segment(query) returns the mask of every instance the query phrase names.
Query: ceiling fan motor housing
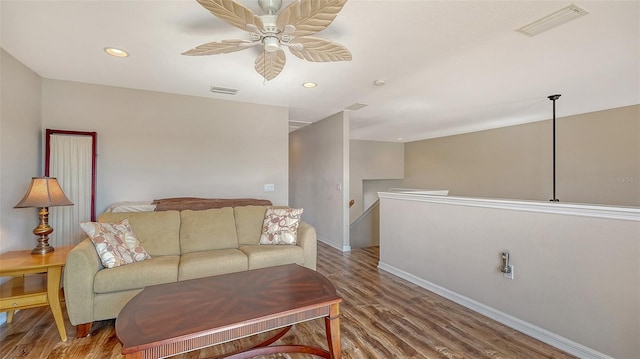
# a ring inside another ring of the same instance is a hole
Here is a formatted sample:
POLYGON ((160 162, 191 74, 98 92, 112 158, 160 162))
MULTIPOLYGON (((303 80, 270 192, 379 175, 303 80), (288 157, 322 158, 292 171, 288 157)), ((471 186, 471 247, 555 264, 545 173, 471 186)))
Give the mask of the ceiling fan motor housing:
POLYGON ((277 24, 277 15, 262 15, 258 17, 262 20, 263 25, 262 34, 264 37, 262 41, 265 51, 271 53, 275 52, 279 50, 280 40, 277 35, 278 31, 277 24))
POLYGON ((275 34, 278 32, 277 23, 277 16, 275 15, 262 15, 260 16, 259 16, 263 24, 263 28, 262 30, 264 33, 275 34))
POLYGON ((274 14, 280 9, 282 4, 282 0, 259 0, 259 5, 262 10, 267 14, 273 15, 274 14))

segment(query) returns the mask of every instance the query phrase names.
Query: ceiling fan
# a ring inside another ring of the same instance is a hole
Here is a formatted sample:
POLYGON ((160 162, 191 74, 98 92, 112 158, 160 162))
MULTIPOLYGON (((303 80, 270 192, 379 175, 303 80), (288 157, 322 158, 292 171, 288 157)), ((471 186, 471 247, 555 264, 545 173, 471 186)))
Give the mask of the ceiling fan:
POLYGON ((259 6, 266 14, 257 16, 248 8, 233 0, 197 0, 197 2, 214 15, 232 25, 249 32, 251 40, 225 40, 203 44, 185 52, 181 55, 200 56, 228 53, 239 51, 258 45, 263 45, 263 53, 255 60, 255 69, 265 80, 271 80, 280 74, 284 67, 286 60, 283 48, 288 47, 291 53, 301 59, 316 62, 351 61, 352 56, 348 49, 341 45, 331 41, 316 37, 309 36, 321 31, 329 26, 348 0, 295 0, 278 14, 282 4, 282 0, 258 0, 259 6))

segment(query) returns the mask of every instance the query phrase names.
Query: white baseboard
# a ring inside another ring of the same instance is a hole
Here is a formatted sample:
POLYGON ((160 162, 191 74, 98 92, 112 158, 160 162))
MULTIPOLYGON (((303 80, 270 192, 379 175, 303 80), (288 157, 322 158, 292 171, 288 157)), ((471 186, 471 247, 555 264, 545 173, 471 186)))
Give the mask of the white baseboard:
POLYGON ((330 246, 334 248, 343 252, 347 252, 351 251, 351 247, 349 246, 342 246, 327 239, 320 236, 317 236, 317 240, 330 246))
POLYGON ((379 261, 378 268, 388 272, 450 300, 510 327, 527 335, 568 353, 583 359, 614 359, 614 358, 541 328, 495 309, 449 290, 392 266, 379 261))

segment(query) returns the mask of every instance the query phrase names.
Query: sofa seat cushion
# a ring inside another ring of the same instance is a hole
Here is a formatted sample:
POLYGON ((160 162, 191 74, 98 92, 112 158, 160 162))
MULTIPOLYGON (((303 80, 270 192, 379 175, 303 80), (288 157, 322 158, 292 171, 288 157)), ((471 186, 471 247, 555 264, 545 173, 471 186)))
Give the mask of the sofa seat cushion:
POLYGON ((157 256, 144 261, 134 263, 119 267, 108 269, 104 269, 97 272, 94 279, 94 293, 105 293, 136 289, 141 289, 146 286, 173 282, 177 281, 178 266, 180 261, 180 256, 157 256))
POLYGON ((178 276, 178 280, 185 280, 230 273, 248 270, 248 258, 243 252, 237 249, 222 249, 217 250, 194 252, 183 254, 180 260, 178 276))
POLYGON ((240 250, 247 255, 249 264, 249 270, 254 269, 295 263, 303 266, 304 262, 303 248, 298 246, 281 246, 253 245, 240 246, 240 250))

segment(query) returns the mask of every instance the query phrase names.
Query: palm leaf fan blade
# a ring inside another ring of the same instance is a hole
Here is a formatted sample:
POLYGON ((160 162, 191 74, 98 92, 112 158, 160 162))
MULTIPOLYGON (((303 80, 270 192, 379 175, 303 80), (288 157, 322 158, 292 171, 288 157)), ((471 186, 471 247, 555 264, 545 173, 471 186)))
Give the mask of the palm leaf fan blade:
POLYGON ((349 50, 343 46, 334 42, 319 38, 311 37, 301 37, 293 40, 290 44, 301 44, 303 49, 297 49, 296 46, 290 46, 289 48, 292 54, 300 58, 308 61, 317 62, 352 61, 352 56, 349 50))
POLYGON ((255 70, 264 78, 269 81, 273 79, 279 75, 282 71, 286 62, 286 57, 283 51, 281 49, 274 53, 264 52, 256 59, 255 64, 255 70))
POLYGON ((229 53, 243 50, 254 44, 253 42, 244 40, 225 40, 218 42, 212 42, 200 45, 192 49, 182 53, 182 55, 193 56, 203 56, 219 54, 229 53))
POLYGON ((294 1, 281 12, 277 19, 277 28, 283 30, 285 25, 293 25, 296 29, 292 36, 304 36, 311 35, 323 30, 331 24, 339 12, 341 11, 347 0, 318 0, 316 1, 294 1))
POLYGON ((231 0, 197 0, 197 2, 215 16, 225 21, 230 24, 243 30, 247 30, 247 25, 251 24, 255 25, 258 29, 262 29, 263 25, 262 20, 253 13, 250 9, 235 1, 231 0))

